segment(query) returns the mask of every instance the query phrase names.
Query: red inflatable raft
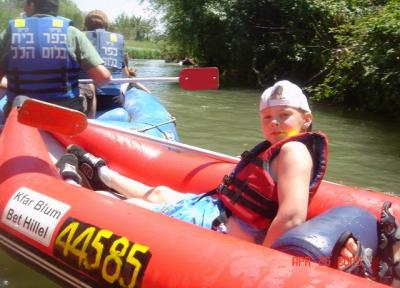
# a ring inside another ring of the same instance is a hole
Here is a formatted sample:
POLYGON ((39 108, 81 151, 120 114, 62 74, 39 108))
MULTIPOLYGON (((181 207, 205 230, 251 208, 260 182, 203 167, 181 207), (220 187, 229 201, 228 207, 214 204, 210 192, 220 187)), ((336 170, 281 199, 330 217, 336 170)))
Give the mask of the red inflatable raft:
MULTIPOLYGON (((63 152, 64 147, 70 143, 77 143, 93 153, 106 159, 110 166, 126 176, 132 177, 151 185, 166 185, 181 191, 205 192, 216 186, 225 174, 233 168, 238 159, 192 147, 90 123, 84 132, 73 137, 58 134, 54 135, 17 123, 17 110, 13 110, 0 137, 0 211, 2 216, 0 226, 0 244, 26 261, 62 281, 64 285, 80 287, 285 287, 379 287, 383 285, 313 263, 307 263, 284 253, 217 233, 155 213, 102 194, 64 182, 57 173, 54 162, 63 152)), ((392 201, 395 214, 399 216, 399 198, 375 192, 324 182, 311 203, 308 218, 313 217, 330 208, 345 204, 352 204, 365 207, 377 216, 384 200, 392 201)))

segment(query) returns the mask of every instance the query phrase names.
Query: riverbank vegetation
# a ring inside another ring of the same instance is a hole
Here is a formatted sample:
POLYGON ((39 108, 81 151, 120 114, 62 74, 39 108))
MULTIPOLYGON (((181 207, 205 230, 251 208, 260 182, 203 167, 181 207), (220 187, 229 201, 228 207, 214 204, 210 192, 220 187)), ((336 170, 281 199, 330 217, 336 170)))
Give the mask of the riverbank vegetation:
MULTIPOLYGON (((126 38, 129 55, 134 58, 162 58, 166 60, 178 60, 188 57, 194 58, 201 65, 219 66, 223 83, 237 83, 254 87, 266 86, 279 79, 289 79, 305 87, 314 99, 343 104, 362 110, 369 110, 396 115, 400 107, 400 15, 400 1, 396 0, 220 0, 149 0, 155 9, 163 14, 163 23, 165 30, 162 36, 157 34, 155 20, 121 14, 111 25, 112 30, 123 34, 126 38)), ((24 0, 0 0, 0 23, 3 28, 9 19, 19 14, 23 6, 24 0)), ((73 19, 76 26, 82 30, 84 15, 71 0, 61 0, 60 15, 73 19)))
POLYGON ((159 47, 154 41, 146 40, 131 40, 127 39, 125 43, 125 47, 128 54, 130 58, 143 59, 163 59, 163 56, 159 47))
POLYGON ((151 0, 154 7, 163 11, 166 30, 166 56, 173 57, 173 55, 194 57, 201 65, 215 65, 221 69, 223 80, 254 86, 264 86, 269 85, 278 79, 289 79, 307 87, 314 99, 344 104, 362 109, 395 114, 400 108, 400 49, 400 2, 396 0, 243 0, 194 0, 190 1, 172 0, 151 0))

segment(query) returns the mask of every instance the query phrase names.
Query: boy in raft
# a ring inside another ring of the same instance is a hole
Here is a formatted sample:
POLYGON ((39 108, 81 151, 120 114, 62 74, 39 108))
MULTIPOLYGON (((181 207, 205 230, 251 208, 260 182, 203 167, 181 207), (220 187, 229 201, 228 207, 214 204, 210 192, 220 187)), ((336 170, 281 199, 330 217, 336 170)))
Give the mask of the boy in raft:
MULTIPOLYGON (((260 103, 260 110, 263 134, 267 141, 259 144, 249 152, 242 155, 242 159, 231 174, 225 177, 223 183, 214 191, 200 195, 180 193, 164 186, 152 187, 125 177, 107 167, 104 160, 93 155, 76 145, 72 145, 67 148, 68 153, 63 156, 57 164, 65 180, 80 184, 81 180, 78 170, 88 179, 95 190, 115 190, 127 197, 128 202, 204 227, 268 246, 286 232, 295 227, 300 228, 305 220, 309 201, 319 184, 325 172, 327 148, 325 137, 321 134, 306 132, 311 130, 312 116, 306 98, 299 87, 287 81, 280 81, 263 93, 260 103), (248 181, 248 185, 239 192, 238 183, 243 184, 243 177, 248 181), (249 195, 248 188, 256 192, 259 196, 249 195), (259 189, 261 185, 269 186, 267 191, 259 189), (317 147, 316 151, 309 149, 311 145, 317 147), (252 183, 259 177, 260 184, 252 183), (242 207, 242 203, 246 203, 247 207, 242 207), (232 204, 232 197, 237 201, 232 204), (252 213, 252 208, 258 212, 252 213)), ((370 235, 379 238, 379 271, 374 273, 376 280, 400 288, 400 230, 390 208, 390 203, 386 202, 383 207, 378 225, 379 235, 370 235)), ((359 275, 371 278, 371 273, 366 271, 372 269, 370 259, 365 259, 361 242, 349 231, 344 230, 331 254, 332 259, 340 257, 347 259, 360 259, 364 267, 359 275)), ((353 263, 345 267, 340 264, 349 262, 336 260, 338 268, 347 272, 356 273, 353 269, 359 267, 361 263, 353 263)))
MULTIPOLYGON (((230 175, 225 176, 221 184, 211 192, 203 194, 180 193, 164 186, 152 187, 128 178, 109 168, 104 160, 87 152, 77 145, 72 145, 67 148, 68 153, 59 160, 58 166, 63 177, 68 178, 77 164, 81 173, 86 176, 94 190, 115 190, 128 198, 126 201, 157 212, 210 229, 216 230, 249 241, 269 246, 280 236, 290 229, 305 222, 309 201, 316 191, 325 173, 327 158, 327 139, 322 133, 311 133, 312 115, 306 97, 298 86, 285 80, 276 83, 262 94, 260 104, 261 125, 265 140, 250 151, 243 153, 241 160, 230 175)), ((73 177, 79 181, 79 176, 73 177)))

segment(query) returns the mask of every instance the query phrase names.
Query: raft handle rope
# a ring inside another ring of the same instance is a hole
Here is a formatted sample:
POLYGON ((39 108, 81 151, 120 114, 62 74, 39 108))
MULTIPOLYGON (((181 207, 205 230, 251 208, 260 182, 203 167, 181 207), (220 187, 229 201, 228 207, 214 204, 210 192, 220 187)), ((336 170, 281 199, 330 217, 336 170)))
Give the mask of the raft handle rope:
POLYGON ((149 127, 138 129, 134 129, 134 131, 139 132, 144 132, 154 128, 158 128, 159 127, 167 124, 174 123, 176 127, 176 119, 177 118, 173 117, 169 120, 164 122, 162 122, 158 124, 153 124, 145 123, 145 122, 143 123, 151 126, 149 127))

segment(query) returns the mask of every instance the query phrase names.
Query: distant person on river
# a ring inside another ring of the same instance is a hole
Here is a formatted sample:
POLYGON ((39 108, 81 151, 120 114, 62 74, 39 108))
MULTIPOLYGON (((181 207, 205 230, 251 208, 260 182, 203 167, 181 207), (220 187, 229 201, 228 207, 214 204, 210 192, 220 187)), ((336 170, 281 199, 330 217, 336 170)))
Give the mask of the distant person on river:
MULTIPOLYGON (((128 64, 125 58, 124 49, 125 43, 124 36, 120 34, 107 31, 109 27, 109 21, 107 15, 102 11, 98 10, 90 11, 85 18, 85 23, 86 35, 97 50, 104 61, 106 66, 110 71, 113 79, 122 78, 124 75, 129 76, 128 64)), ((114 84, 109 84, 101 86, 86 85, 81 85, 81 89, 85 91, 88 101, 92 116, 94 116, 98 110, 110 110, 110 109, 123 106, 125 93, 128 85, 114 84)))
POLYGON ((59 0, 27 0, 25 7, 25 18, 19 18, 9 21, 8 27, 0 36, 0 79, 5 75, 8 81, 7 92, 7 102, 5 109, 6 116, 16 95, 23 95, 81 111, 85 113, 85 105, 82 97, 80 97, 78 83, 79 72, 82 68, 96 84, 104 84, 110 80, 111 74, 103 65, 103 61, 97 52, 82 32, 71 26, 71 20, 58 16, 59 0))

